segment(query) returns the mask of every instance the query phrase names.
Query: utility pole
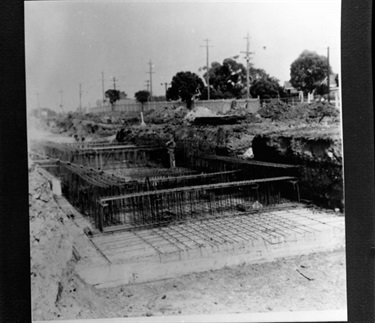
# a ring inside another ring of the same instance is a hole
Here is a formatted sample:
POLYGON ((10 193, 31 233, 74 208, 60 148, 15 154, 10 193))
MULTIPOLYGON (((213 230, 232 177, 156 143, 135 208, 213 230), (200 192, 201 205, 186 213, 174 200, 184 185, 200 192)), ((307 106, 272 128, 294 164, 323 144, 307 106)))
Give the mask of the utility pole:
POLYGON ((37 107, 39 110, 40 106, 39 93, 35 93, 37 94, 37 107))
POLYGON ((61 102, 60 107, 63 112, 63 91, 62 90, 60 91, 61 97, 61 102))
MULTIPOLYGON (((113 87, 115 91, 116 89, 116 80, 114 76, 113 78, 113 87)), ((118 80, 117 79, 117 81, 118 81, 118 80)))
POLYGON ((167 99, 167 90, 168 84, 166 81, 165 83, 161 83, 162 87, 164 84, 165 88, 165 95, 167 99))
POLYGON ((79 112, 82 112, 82 83, 80 83, 79 86, 79 112))
POLYGON ((153 94, 152 93, 152 75, 154 72, 152 71, 153 65, 152 66, 152 61, 150 60, 148 64, 149 64, 150 67, 149 72, 147 72, 150 76, 150 101, 152 101, 153 94))
POLYGON ((149 92, 150 86, 150 80, 147 80, 145 81, 146 83, 147 92, 149 92))
POLYGON ((250 40, 249 33, 247 33, 247 37, 244 38, 247 40, 247 45, 246 52, 241 51, 243 52, 240 53, 245 53, 246 55, 245 60, 246 58, 247 65, 246 69, 247 95, 247 99, 251 98, 250 97, 250 77, 249 73, 250 67, 250 54, 254 54, 248 50, 250 50, 250 40))
POLYGON ((104 85, 104 72, 102 71, 101 75, 102 73, 102 89, 103 103, 105 102, 105 98, 104 85))
POLYGON ((37 116, 41 117, 39 116, 41 116, 40 105, 39 93, 38 92, 36 93, 37 97, 37 116))
POLYGON ((206 67, 207 73, 206 71, 207 78, 206 76, 207 90, 207 99, 210 100, 210 92, 209 75, 209 47, 213 47, 214 46, 209 46, 208 43, 210 40, 208 39, 203 40, 206 42, 206 46, 200 46, 202 47, 206 47, 206 67))
POLYGON ((329 45, 327 48, 327 78, 328 94, 328 103, 330 103, 330 71, 329 54, 329 45))

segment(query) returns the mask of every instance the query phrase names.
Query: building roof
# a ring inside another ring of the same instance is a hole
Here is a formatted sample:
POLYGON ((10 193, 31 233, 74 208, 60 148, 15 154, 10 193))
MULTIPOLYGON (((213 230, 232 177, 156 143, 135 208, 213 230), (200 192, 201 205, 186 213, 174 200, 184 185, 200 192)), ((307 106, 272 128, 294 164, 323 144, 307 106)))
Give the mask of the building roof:
POLYGON ((298 90, 293 87, 289 81, 285 81, 284 84, 285 91, 286 90, 290 90, 292 94, 293 93, 298 93, 298 90))

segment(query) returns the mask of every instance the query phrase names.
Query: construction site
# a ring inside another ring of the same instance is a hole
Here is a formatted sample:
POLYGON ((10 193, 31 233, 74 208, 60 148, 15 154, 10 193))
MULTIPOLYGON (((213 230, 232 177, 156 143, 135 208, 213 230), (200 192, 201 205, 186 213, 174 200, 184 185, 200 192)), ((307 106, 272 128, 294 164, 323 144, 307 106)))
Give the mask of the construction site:
POLYGON ((141 126, 138 117, 112 112, 111 122, 102 123, 104 116, 85 114, 64 115, 52 120, 31 120, 29 130, 30 186, 31 268, 33 299, 33 316, 37 319, 61 319, 166 315, 345 309, 345 237, 339 114, 321 116, 316 105, 307 105, 299 109, 301 121, 310 110, 309 122, 291 129, 290 124, 298 123, 295 117, 276 120, 270 118, 271 111, 286 109, 285 104, 276 103, 262 108, 257 115, 244 111, 231 111, 230 120, 224 115, 211 118, 200 117, 204 109, 166 108, 163 112, 163 122, 155 122, 159 112, 153 111, 145 115, 146 126, 141 126), (45 132, 35 135, 32 130, 36 125, 45 132), (44 262, 55 263, 52 267, 45 267, 44 262))

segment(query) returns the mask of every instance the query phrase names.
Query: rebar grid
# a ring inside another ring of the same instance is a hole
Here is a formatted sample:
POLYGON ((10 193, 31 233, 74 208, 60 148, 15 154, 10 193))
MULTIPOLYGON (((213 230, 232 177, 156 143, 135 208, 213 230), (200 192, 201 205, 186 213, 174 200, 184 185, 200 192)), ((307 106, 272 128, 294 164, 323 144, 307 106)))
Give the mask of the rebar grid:
POLYGON ((151 180, 156 180, 165 179, 167 180, 171 178, 184 176, 189 175, 197 174, 197 171, 185 168, 178 167, 174 168, 161 168, 141 167, 124 168, 112 170, 106 170, 106 172, 122 178, 135 180, 140 181, 144 181, 147 177, 151 180))
POLYGON ((60 160, 98 169, 113 169, 127 167, 136 167, 143 166, 154 163, 167 166, 168 162, 167 149, 163 146, 138 146, 126 144, 109 144, 105 146, 88 143, 57 143, 49 141, 32 142, 32 148, 49 157, 56 158, 60 160))
MULTIPOLYGON (((98 199, 105 197, 118 196, 124 194, 139 193, 158 190, 160 186, 169 187, 189 186, 197 183, 204 182, 206 178, 205 174, 196 175, 191 177, 187 176, 180 177, 174 176, 168 178, 153 180, 147 178, 143 182, 131 181, 93 169, 62 161, 59 161, 58 174, 62 181, 63 193, 74 206, 78 207, 81 213, 88 215, 94 218, 95 223, 98 224, 98 216, 99 212, 98 199)), ((233 174, 233 172, 226 173, 208 174, 208 178, 213 182, 228 181, 233 174)), ((138 198, 132 200, 133 205, 147 212, 151 212, 147 208, 148 204, 142 206, 142 200, 138 198)), ((114 205, 110 205, 111 212, 114 213, 125 205, 121 201, 114 205)), ((163 207, 163 201, 155 200, 154 198, 155 207, 163 207)), ((118 224, 118 218, 112 216, 109 221, 113 224, 118 224)), ((175 171, 174 175, 179 174, 175 171)))
POLYGON ((187 222, 180 224, 140 231, 123 232, 113 235, 100 234, 93 237, 94 243, 109 257, 142 257, 142 254, 149 255, 156 254, 161 261, 163 256, 174 254, 181 258, 184 253, 200 249, 201 254, 203 248, 209 248, 212 253, 235 250, 265 244, 279 244, 289 241, 296 241, 306 233, 312 234, 322 231, 303 223, 303 219, 311 217, 311 214, 302 214, 306 209, 301 208, 294 211, 285 210, 265 212, 254 214, 238 215, 229 217, 187 222), (284 218, 294 214, 300 214, 299 220, 286 219, 284 218), (155 252, 144 252, 145 245, 150 247, 155 252))
MULTIPOLYGON (((59 170, 63 185, 63 192, 71 203, 78 208, 82 213, 91 217, 100 231, 116 231, 115 227, 126 230, 165 226, 174 223, 218 217, 227 217, 237 213, 254 211, 260 208, 277 205, 285 199, 299 201, 298 183, 295 176, 290 176, 296 166, 242 160, 228 157, 212 156, 215 152, 214 145, 208 141, 177 141, 176 155, 191 167, 209 172, 201 174, 182 174, 179 170, 169 171, 167 179, 155 171, 150 171, 154 178, 147 177, 133 181, 97 170, 98 166, 103 167, 111 167, 124 166, 126 160, 146 162, 150 160, 157 160, 161 147, 136 147, 132 145, 118 145, 104 146, 98 143, 88 144, 58 144, 50 142, 39 143, 46 154, 61 159, 59 170), (93 165, 93 167, 85 167, 81 165, 93 165), (80 164, 74 164, 72 160, 80 164)), ((234 243, 233 239, 228 238, 224 243, 234 243)), ((267 228, 268 223, 262 223, 263 227, 267 228)), ((281 234, 273 233, 276 239, 281 234)))
POLYGON ((234 212, 240 213, 278 204, 283 200, 282 191, 285 191, 285 186, 290 189, 294 178, 290 177, 280 177, 265 179, 211 184, 196 186, 177 187, 177 188, 127 194, 119 196, 100 198, 101 211, 100 215, 102 228, 118 224, 126 225, 133 229, 151 226, 166 225, 180 221, 205 218, 230 216, 234 212))

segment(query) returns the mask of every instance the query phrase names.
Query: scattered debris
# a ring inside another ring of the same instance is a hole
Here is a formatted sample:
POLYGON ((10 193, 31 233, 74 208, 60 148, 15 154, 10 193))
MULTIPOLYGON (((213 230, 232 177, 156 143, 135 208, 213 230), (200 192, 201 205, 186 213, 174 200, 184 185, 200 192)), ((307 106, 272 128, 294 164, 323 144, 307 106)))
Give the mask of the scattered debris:
POLYGON ((297 269, 296 270, 297 272, 309 281, 312 281, 315 280, 306 276, 297 269))

